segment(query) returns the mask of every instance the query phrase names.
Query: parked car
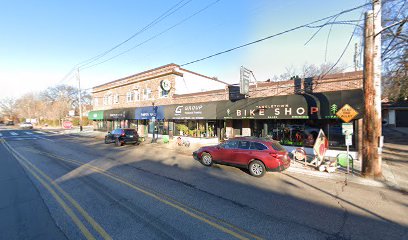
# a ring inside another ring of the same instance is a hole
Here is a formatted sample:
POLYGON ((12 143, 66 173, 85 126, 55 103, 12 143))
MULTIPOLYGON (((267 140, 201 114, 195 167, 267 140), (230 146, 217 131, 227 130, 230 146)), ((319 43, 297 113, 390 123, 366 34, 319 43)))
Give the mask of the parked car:
POLYGON ((29 122, 23 122, 25 123, 21 123, 20 126, 19 124, 20 128, 25 129, 33 129, 33 124, 29 122))
POLYGON ((194 158, 206 166, 210 166, 215 163, 234 166, 241 168, 249 169, 250 174, 256 177, 261 177, 268 171, 282 171, 290 166, 290 159, 287 152, 277 141, 263 138, 245 137, 236 138, 230 139, 218 145, 202 147, 193 153, 194 158))
POLYGON ((113 132, 108 132, 104 139, 105 144, 114 143, 115 143, 115 146, 121 146, 125 144, 130 143, 136 145, 138 144, 139 137, 137 132, 135 129, 127 128, 119 128, 112 131, 113 132))
POLYGON ((8 126, 14 125, 14 121, 7 121, 6 125, 10 125, 8 126))

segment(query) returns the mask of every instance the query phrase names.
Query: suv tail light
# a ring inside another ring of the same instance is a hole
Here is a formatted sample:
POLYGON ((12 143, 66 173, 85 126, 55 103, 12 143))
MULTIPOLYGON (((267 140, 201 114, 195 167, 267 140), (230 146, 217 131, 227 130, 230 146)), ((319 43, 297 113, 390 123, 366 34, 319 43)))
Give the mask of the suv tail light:
POLYGON ((120 135, 124 137, 125 135, 125 133, 123 133, 120 135))

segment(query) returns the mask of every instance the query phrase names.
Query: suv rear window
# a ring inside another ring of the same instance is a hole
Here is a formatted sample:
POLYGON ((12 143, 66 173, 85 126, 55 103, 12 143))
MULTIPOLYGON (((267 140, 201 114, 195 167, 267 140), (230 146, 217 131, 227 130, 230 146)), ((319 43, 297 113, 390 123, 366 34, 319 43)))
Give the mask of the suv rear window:
POLYGON ((272 148, 277 151, 286 151, 286 149, 281 146, 279 142, 273 141, 271 144, 272 148))
POLYGON ((134 135, 135 134, 135 130, 131 129, 126 129, 125 132, 126 135, 134 135))

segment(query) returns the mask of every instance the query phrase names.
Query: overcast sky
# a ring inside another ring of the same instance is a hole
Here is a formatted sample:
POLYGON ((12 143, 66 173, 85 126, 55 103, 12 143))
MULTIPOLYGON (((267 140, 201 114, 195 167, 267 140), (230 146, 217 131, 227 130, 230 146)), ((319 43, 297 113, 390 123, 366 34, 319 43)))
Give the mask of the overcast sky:
MULTIPOLYGON (((309 1, 237 0, 190 0, 108 1, 80 1, 75 0, 65 1, 45 0, 41 1, 19 0, 8 1, 0 0, 0 80, 2 92, 0 98, 12 96, 17 97, 30 91, 39 91, 59 83, 77 85, 73 74, 64 80, 65 75, 79 63, 103 53, 132 36, 178 3, 180 8, 171 15, 125 43, 102 58, 82 68, 80 74, 83 88, 87 88, 170 63, 182 64, 249 42, 319 19, 362 4, 366 1, 351 0, 333 1, 313 0, 309 1), (126 51, 127 52, 104 63, 93 65, 126 51), (175 25, 172 29, 162 32, 175 25), (154 36, 153 40, 145 41, 154 36)), ((241 65, 253 70, 258 81, 262 81, 284 72, 286 67, 300 68, 306 63, 319 65, 325 62, 327 37, 330 27, 324 27, 311 42, 304 45, 317 29, 302 29, 204 61, 186 66, 187 69, 231 83, 237 83, 239 79, 239 69, 241 65)), ((327 61, 335 62, 345 47, 354 29, 353 25, 334 25, 328 42, 327 61)), ((361 39, 355 36, 341 62, 353 70, 354 43, 360 43, 361 39)), ((363 8, 341 16, 336 20, 356 20, 360 18, 363 8)))

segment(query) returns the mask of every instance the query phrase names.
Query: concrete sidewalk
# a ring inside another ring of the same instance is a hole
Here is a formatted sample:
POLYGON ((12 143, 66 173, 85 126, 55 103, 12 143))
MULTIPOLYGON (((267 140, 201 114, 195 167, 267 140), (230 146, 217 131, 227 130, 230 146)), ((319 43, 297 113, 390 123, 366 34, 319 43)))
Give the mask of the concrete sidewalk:
POLYGON ((393 188, 406 192, 408 192, 408 132, 408 128, 383 128, 384 142, 382 157, 382 169, 383 175, 385 179, 386 184, 393 188))
MULTIPOLYGON (((385 180, 384 181, 368 179, 364 178, 357 172, 353 174, 348 174, 344 171, 339 170, 333 173, 321 172, 310 166, 305 167, 302 163, 298 162, 292 161, 291 166, 286 171, 291 173, 300 174, 326 179, 332 179, 338 181, 345 181, 369 186, 382 187, 387 187, 396 189, 401 190, 405 190, 404 188, 400 187, 396 178, 394 174, 395 170, 387 164, 387 161, 383 161, 384 167, 383 166, 385 180)), ((180 154, 188 156, 192 156, 192 153, 203 146, 199 144, 193 144, 188 147, 182 146, 178 146, 175 141, 175 138, 168 143, 163 143, 161 139, 157 139, 157 143, 151 143, 151 138, 147 138, 141 145, 150 146, 150 147, 166 149, 176 152, 180 154)), ((67 132, 67 134, 79 135, 84 136, 97 138, 102 140, 106 134, 105 132, 91 131, 83 131, 81 132, 77 131, 73 133, 67 132)), ((407 146, 407 152, 408 150, 408 144, 407 146)))

